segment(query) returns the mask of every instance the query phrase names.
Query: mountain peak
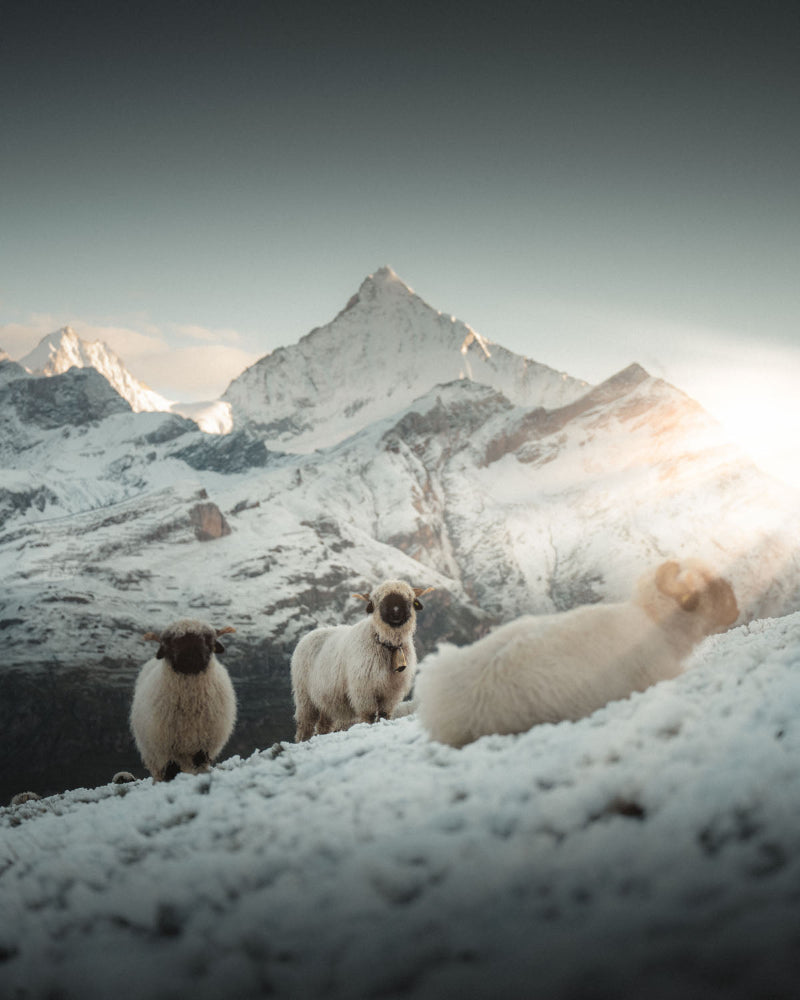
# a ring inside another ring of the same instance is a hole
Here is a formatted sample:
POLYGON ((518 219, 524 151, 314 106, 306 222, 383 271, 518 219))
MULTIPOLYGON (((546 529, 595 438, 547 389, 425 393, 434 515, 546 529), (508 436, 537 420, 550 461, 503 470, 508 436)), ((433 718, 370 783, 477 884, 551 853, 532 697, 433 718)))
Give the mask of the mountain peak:
POLYGON ((231 404, 235 426, 246 427, 264 436, 269 447, 306 451, 335 444, 372 422, 396 414, 436 385, 466 379, 496 388, 517 405, 557 407, 572 402, 587 390, 587 384, 493 345, 461 321, 435 310, 412 290, 386 265, 367 277, 347 305, 329 324, 314 329, 296 344, 273 352, 255 363, 228 387, 223 399, 231 404))
POLYGON ((392 284, 398 283, 404 287, 407 287, 389 265, 380 266, 373 274, 367 276, 361 286, 370 283, 379 286, 386 286, 392 284))
POLYGON ((353 305, 360 301, 370 302, 376 299, 387 297, 405 298, 416 297, 412 289, 401 280, 391 267, 383 266, 365 278, 356 294, 351 301, 353 305))
POLYGON ((121 358, 103 341, 97 340, 90 342, 82 339, 71 326, 67 325, 44 337, 35 348, 21 359, 19 364, 33 376, 48 377, 64 373, 71 368, 93 368, 105 378, 119 395, 126 400, 134 411, 161 411, 170 409, 170 402, 151 390, 129 372, 121 358))

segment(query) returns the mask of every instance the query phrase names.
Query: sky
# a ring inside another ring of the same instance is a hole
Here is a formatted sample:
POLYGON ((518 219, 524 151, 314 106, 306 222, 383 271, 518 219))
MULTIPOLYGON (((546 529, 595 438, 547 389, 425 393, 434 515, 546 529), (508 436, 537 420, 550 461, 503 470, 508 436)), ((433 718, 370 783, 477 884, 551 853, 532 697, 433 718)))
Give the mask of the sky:
POLYGON ((431 305, 470 324, 491 341, 594 383, 634 361, 679 386, 717 415, 764 468, 800 485, 800 196, 800 7, 794 3, 687 0, 618 2, 533 1, 525 6, 470 2, 308 4, 170 2, 125 4, 22 1, 4 3, 0 43, 0 347, 19 358, 48 333, 68 324, 87 339, 105 339, 154 390, 181 400, 213 398, 249 363, 332 319, 368 274, 387 264, 431 305))

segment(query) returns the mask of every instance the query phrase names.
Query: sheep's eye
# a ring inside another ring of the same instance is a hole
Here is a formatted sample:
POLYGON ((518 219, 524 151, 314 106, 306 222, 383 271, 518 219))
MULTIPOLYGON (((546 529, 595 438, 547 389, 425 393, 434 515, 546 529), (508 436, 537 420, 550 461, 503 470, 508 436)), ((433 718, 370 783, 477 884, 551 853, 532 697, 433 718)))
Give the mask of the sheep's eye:
POLYGON ((423 604, 417 599, 415 599, 413 603, 414 609, 418 611, 423 609, 423 604))

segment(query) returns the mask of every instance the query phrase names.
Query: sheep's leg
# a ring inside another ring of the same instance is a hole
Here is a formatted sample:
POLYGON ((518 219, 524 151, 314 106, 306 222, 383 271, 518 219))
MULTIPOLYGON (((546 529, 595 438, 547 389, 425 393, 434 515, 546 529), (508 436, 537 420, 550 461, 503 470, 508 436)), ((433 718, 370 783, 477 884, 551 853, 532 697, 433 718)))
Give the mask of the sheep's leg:
POLYGON ((165 767, 163 771, 163 780, 170 781, 174 779, 181 771, 179 764, 175 760, 170 760, 165 767))
POLYGON ((388 717, 388 713, 385 711, 381 702, 377 702, 375 706, 369 711, 362 711, 359 715, 359 721, 372 724, 381 719, 388 717))
POLYGON ((306 741, 314 735, 314 731, 320 715, 319 710, 302 688, 295 692, 295 719, 297 723, 295 741, 300 742, 306 741))
POLYGON ((192 765, 199 771, 208 771, 211 762, 208 753, 204 750, 199 750, 192 756, 192 765))
POLYGON ((316 730, 317 734, 327 734, 333 731, 333 719, 324 712, 320 711, 316 726, 316 730))
POLYGON ((299 706, 296 716, 297 726, 295 740, 297 742, 302 742, 311 738, 314 734, 315 726, 319 718, 320 714, 312 705, 306 705, 301 708, 299 706))

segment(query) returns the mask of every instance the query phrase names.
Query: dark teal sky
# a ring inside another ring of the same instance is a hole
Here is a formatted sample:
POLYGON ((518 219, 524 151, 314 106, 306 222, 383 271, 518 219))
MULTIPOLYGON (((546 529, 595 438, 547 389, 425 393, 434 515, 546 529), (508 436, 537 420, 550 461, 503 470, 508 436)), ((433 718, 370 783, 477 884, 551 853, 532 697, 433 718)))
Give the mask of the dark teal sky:
POLYGON ((331 319, 366 274, 387 263, 432 305, 460 317, 492 340, 593 381, 636 359, 669 375, 693 343, 767 344, 772 349, 800 350, 800 5, 787 3, 648 2, 444 3, 425 4, 49 3, 4 3, 0 41, 0 342, 12 355, 28 330, 33 341, 47 324, 127 329, 170 341, 176 328, 194 324, 257 356, 331 319))

